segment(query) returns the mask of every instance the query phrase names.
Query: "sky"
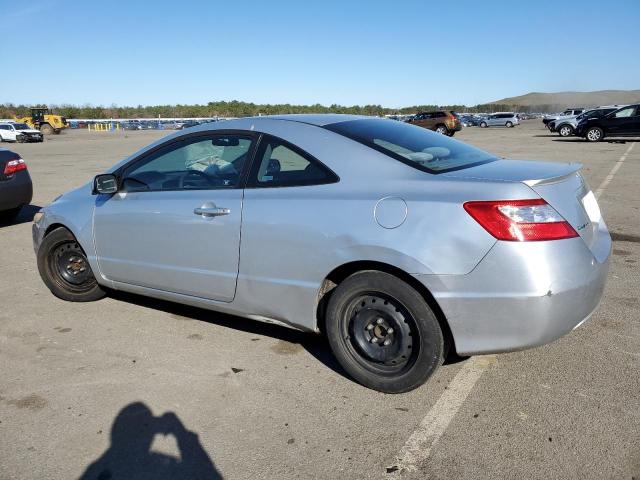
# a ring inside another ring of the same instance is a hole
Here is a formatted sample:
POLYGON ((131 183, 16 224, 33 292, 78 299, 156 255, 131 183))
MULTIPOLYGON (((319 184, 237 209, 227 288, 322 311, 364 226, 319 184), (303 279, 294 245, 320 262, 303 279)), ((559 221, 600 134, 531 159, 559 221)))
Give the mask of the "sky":
POLYGON ((102 105, 205 104, 210 101, 234 99, 258 103, 329 104, 355 105, 372 104, 395 107, 425 104, 477 104, 531 92, 581 91, 640 88, 640 1, 494 1, 459 0, 452 2, 386 0, 207 1, 165 0, 136 1, 0 0, 0 25, 4 46, 0 51, 0 103, 102 105))

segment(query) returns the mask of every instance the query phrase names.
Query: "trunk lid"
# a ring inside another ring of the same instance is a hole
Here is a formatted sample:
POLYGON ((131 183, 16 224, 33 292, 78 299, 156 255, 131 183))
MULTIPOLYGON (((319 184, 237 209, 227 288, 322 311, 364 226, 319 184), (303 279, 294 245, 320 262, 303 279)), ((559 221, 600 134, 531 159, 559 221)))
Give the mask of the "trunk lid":
POLYGON ((500 160, 493 162, 444 174, 442 175, 449 177, 494 181, 519 182, 526 184, 570 223, 597 259, 601 261, 609 255, 610 239, 595 196, 579 171, 583 166, 578 163, 562 163, 510 160, 500 160))

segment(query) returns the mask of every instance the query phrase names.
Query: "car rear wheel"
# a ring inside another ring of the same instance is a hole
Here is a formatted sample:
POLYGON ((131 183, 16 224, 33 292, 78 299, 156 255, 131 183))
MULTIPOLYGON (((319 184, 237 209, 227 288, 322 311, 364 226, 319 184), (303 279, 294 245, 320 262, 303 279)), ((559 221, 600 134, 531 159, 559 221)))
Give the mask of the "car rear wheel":
POLYGON ((444 125, 438 125, 435 130, 436 132, 441 134, 446 135, 448 134, 448 130, 446 126, 444 125))
POLYGON ((486 122, 485 123, 484 121, 480 123, 480 127, 482 128, 486 128, 488 126, 486 122))
POLYGON ((586 139, 591 142, 596 142, 601 141, 604 136, 604 133, 602 129, 598 127, 591 127, 586 133, 586 139))
POLYGON ((505 123, 505 125, 507 128, 511 128, 513 127, 513 123, 509 121, 505 123))
POLYGON ((97 300, 105 296, 104 292, 97 282, 84 252, 73 235, 66 229, 61 227, 54 230, 44 238, 37 254, 38 270, 43 281, 54 295, 64 300, 78 302, 85 302, 97 300))
POLYGON ((388 393, 401 393, 417 388, 429 378, 444 360, 444 339, 438 320, 422 296, 410 286, 393 275, 377 271, 364 271, 352 275, 339 284, 331 294, 326 315, 326 332, 332 351, 341 365, 350 376, 366 387, 388 393))
POLYGON ((572 135, 573 133, 573 128, 569 125, 562 125, 558 131, 559 135, 563 137, 567 137, 572 135))

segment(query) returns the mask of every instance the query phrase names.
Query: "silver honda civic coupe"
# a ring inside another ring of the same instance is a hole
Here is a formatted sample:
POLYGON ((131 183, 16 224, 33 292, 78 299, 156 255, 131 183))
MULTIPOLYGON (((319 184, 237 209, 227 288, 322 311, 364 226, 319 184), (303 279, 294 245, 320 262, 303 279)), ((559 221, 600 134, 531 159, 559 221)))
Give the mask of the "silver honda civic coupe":
POLYGON ((42 279, 55 296, 71 301, 91 301, 103 297, 108 289, 121 290, 324 334, 343 369, 362 385, 384 392, 404 392, 420 386, 432 375, 450 349, 462 355, 510 351, 537 346, 555 340, 583 323, 597 307, 605 284, 612 242, 595 197, 575 164, 505 160, 437 133, 394 120, 344 115, 287 115, 241 119, 207 124, 164 137, 99 175, 90 183, 57 198, 35 216, 32 236, 42 279))

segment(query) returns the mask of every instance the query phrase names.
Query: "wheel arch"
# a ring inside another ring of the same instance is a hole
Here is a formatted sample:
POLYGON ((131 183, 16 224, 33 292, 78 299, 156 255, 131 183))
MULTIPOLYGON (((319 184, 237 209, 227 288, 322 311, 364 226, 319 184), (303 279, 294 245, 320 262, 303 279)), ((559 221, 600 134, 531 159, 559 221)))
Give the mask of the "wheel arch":
POLYGON ((77 237, 72 230, 67 226, 63 224, 58 222, 54 222, 47 227, 42 238, 44 238, 48 235, 54 230, 58 228, 64 228, 77 238, 77 237))
POLYGON ((367 261, 352 261, 341 265, 335 268, 326 276, 321 284, 318 294, 316 305, 316 324, 319 331, 325 333, 325 312, 332 292, 343 280, 356 273, 366 271, 381 271, 392 275, 408 284, 420 294, 434 313, 441 327, 445 341, 449 347, 449 351, 455 351, 455 341, 445 315, 434 297, 427 287, 410 274, 400 268, 384 262, 365 260, 367 261))

